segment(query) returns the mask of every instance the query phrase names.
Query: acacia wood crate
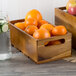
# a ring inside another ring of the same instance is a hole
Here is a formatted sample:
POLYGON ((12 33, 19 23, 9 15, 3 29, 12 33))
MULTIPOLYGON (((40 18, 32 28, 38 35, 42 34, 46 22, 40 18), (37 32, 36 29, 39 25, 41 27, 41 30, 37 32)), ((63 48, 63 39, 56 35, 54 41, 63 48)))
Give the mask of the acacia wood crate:
POLYGON ((45 39, 38 40, 34 38, 30 35, 18 28, 13 24, 17 22, 22 22, 25 20, 23 19, 19 20, 15 20, 10 22, 10 34, 12 46, 13 44, 15 48, 19 49, 22 53, 30 58, 38 64, 42 63, 46 63, 47 62, 56 60, 71 56, 71 33, 67 33, 66 35, 60 36, 55 36, 45 39), (64 41, 64 42, 58 45, 49 45, 45 46, 44 43, 52 41, 54 41, 55 40, 60 40, 64 41))
POLYGON ((76 16, 71 15, 66 11, 66 7, 62 7, 58 8, 55 8, 55 24, 58 25, 64 25, 67 29, 68 31, 72 33, 72 44, 73 48, 75 48, 76 50, 76 16))

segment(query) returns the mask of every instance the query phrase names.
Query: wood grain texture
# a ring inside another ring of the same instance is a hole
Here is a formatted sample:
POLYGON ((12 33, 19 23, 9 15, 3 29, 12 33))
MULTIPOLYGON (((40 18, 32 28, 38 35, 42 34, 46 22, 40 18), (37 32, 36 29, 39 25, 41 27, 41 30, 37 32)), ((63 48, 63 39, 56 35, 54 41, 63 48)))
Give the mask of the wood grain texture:
POLYGON ((65 34, 67 35, 60 36, 56 36, 45 39, 38 40, 34 38, 30 35, 18 28, 14 25, 13 24, 17 22, 22 22, 23 20, 24 19, 20 20, 11 21, 10 26, 10 34, 12 46, 13 44, 15 48, 17 48, 23 52, 23 54, 27 55, 29 57, 34 61, 39 64, 42 63, 43 63, 56 60, 69 56, 71 56, 71 34, 69 33, 65 34), (64 39, 65 42, 61 44, 57 45, 53 45, 47 46, 44 45, 45 42, 51 42, 49 41, 59 40, 60 39, 64 39), (68 51, 68 55, 67 53, 68 51))
POLYGON ((55 24, 58 25, 64 25, 67 29, 68 31, 72 33, 72 38, 73 48, 75 48, 76 50, 76 16, 71 15, 68 13, 63 11, 67 8, 63 7, 60 7, 62 8, 56 8, 55 11, 55 24))
POLYGON ((74 49, 72 49, 72 56, 64 59, 65 60, 69 62, 76 63, 76 50, 74 49))
POLYGON ((0 76, 76 76, 76 63, 72 63, 64 60, 55 61, 43 64, 38 64, 40 65, 35 64, 35 63, 25 56, 20 52, 18 52, 20 51, 12 47, 13 56, 12 57, 10 60, 0 61, 0 76))
MULTIPOLYGON (((25 32, 19 29, 15 26, 14 27, 10 25, 10 32, 11 42, 13 46, 14 44, 14 47, 19 49, 20 50, 26 55, 30 57, 32 59, 37 62, 38 61, 37 58, 37 53, 36 48, 37 50, 36 44, 37 46, 36 41, 36 40, 30 36, 29 35, 25 35, 25 32)), ((27 33, 26 32, 26 34, 27 34, 27 33)))

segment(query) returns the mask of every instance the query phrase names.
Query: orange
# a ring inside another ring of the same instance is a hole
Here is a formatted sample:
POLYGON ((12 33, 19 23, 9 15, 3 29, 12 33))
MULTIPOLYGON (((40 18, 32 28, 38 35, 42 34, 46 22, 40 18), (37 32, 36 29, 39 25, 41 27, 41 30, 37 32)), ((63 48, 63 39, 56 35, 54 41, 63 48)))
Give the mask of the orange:
POLYGON ((38 29, 37 26, 33 25, 30 25, 26 27, 25 32, 26 32, 31 35, 33 35, 34 32, 38 29))
POLYGON ((53 25, 49 24, 44 24, 39 28, 43 28, 46 29, 51 33, 51 32, 54 27, 53 25))
POLYGON ((38 21, 42 20, 42 16, 40 12, 38 10, 34 9, 31 10, 26 14, 25 21, 29 18, 34 18, 38 21))
POLYGON ((21 29, 24 30, 25 28, 25 23, 17 22, 19 23, 15 23, 15 27, 16 26, 21 29))
POLYGON ((39 39, 43 39, 51 37, 51 36, 48 30, 44 29, 39 29, 35 31, 33 35, 34 38, 39 39))
POLYGON ((52 35, 56 36, 61 35, 65 35, 67 32, 66 28, 64 26, 60 25, 61 26, 55 26, 52 31, 52 35))
POLYGON ((25 23, 26 24, 25 27, 27 27, 29 25, 36 25, 37 27, 38 23, 37 20, 33 18, 30 18, 26 20, 25 23))
POLYGON ((41 20, 40 22, 39 20, 38 27, 39 29, 40 27, 40 26, 44 24, 48 24, 49 23, 45 20, 41 20))
POLYGON ((61 44, 61 41, 57 40, 49 42, 49 45, 57 45, 61 44))

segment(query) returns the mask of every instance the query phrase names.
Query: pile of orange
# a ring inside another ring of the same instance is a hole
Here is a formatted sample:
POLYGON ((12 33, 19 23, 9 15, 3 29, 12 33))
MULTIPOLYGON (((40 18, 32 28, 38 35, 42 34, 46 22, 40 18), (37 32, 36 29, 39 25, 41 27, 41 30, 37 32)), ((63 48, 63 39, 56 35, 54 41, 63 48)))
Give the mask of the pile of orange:
MULTIPOLYGON (((38 10, 34 9, 30 11, 26 14, 25 18, 25 22, 24 23, 20 23, 20 22, 15 24, 16 26, 26 32, 34 37, 34 38, 39 39, 43 39, 48 38, 52 36, 55 36, 64 35, 68 32, 67 31, 65 27, 61 25, 57 26, 55 26, 49 23, 48 21, 44 20, 43 19, 41 14, 38 10)), ((54 41, 54 43, 55 43, 55 42, 54 41)))

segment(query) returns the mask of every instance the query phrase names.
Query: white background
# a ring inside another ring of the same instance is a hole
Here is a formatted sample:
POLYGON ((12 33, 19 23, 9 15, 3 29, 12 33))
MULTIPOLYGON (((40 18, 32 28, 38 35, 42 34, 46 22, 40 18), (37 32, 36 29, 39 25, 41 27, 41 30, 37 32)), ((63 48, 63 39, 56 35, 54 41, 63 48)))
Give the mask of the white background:
POLYGON ((0 0, 0 11, 8 11, 8 13, 10 20, 21 19, 21 18, 25 18, 26 13, 30 10, 32 9, 36 9, 40 11, 43 17, 43 19, 47 20, 52 23, 54 24, 54 9, 55 7, 66 6, 66 5, 68 1, 69 0, 0 0))

